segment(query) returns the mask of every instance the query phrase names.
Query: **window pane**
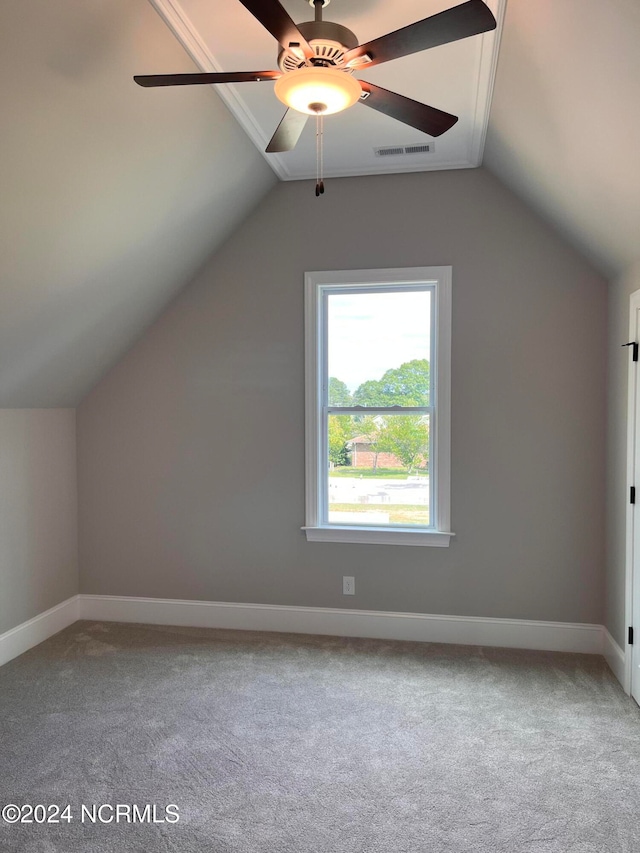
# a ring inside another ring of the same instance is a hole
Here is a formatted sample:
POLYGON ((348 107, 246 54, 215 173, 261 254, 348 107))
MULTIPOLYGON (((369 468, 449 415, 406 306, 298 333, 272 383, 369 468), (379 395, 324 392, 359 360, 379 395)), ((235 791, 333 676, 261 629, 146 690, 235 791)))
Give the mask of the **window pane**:
POLYGON ((384 416, 340 415, 328 415, 328 523, 335 524, 387 526, 430 526, 429 497, 429 415, 384 414, 384 416))
POLYGON ((329 294, 327 307, 328 347, 329 406, 359 405, 379 407, 396 405, 429 406, 431 313, 432 290, 427 289, 420 291, 406 291, 367 293, 329 294))

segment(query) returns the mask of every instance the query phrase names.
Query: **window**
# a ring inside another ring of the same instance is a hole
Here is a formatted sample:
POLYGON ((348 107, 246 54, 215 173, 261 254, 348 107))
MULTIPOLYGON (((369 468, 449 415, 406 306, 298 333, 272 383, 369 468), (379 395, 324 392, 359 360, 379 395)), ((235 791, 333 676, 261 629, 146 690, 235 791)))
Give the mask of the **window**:
POLYGON ((306 273, 306 536, 311 541, 449 546, 450 536, 450 373, 451 267, 306 273))

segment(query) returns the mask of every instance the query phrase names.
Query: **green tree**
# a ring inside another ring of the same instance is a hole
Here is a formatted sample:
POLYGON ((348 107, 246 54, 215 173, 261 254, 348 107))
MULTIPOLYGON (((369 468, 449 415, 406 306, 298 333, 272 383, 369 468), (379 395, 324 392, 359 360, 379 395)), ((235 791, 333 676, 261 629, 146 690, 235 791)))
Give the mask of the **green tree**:
POLYGON ((396 415, 386 418, 378 439, 379 450, 391 453, 398 457, 409 473, 422 462, 428 462, 429 434, 429 428, 428 421, 421 415, 396 415))
POLYGON ((353 434, 353 425, 351 416, 347 415, 330 415, 328 421, 328 449, 329 461, 337 466, 346 466, 350 464, 350 459, 349 452, 346 446, 353 434))
POLYGON ((380 380, 369 380, 361 384, 356 390, 353 396, 353 404, 365 406, 390 406, 394 405, 417 406, 429 406, 430 372, 430 365, 428 359, 416 359, 409 362, 403 363, 400 367, 387 370, 380 380))
MULTIPOLYGON (((330 415, 328 423, 328 442, 329 460, 336 466, 346 466, 350 464, 349 451, 345 445, 353 435, 353 428, 352 417, 348 415, 330 415)), ((330 406, 349 406, 352 402, 352 398, 347 386, 344 382, 335 377, 329 377, 328 400, 330 406)))
POLYGON ((370 406, 382 406, 389 405, 382 393, 380 380, 368 380, 360 385, 353 394, 353 405, 370 406))
POLYGON ((329 377, 328 397, 329 405, 332 406, 348 406, 352 404, 352 397, 345 383, 335 377, 329 377))
POLYGON ((375 472, 377 468, 378 456, 384 449, 380 444, 382 422, 380 418, 376 418, 369 416, 365 416, 357 425, 359 436, 366 436, 368 449, 373 455, 373 463, 372 468, 375 472))

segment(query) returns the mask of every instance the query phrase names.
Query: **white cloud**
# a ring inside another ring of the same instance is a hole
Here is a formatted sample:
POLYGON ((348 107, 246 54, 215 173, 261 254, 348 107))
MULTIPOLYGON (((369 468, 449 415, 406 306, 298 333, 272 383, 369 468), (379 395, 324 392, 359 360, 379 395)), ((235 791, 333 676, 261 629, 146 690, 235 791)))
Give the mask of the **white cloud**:
POLYGON ((389 369, 415 359, 430 359, 431 295, 429 291, 404 291, 393 293, 330 294, 328 304, 329 344, 328 361, 329 375, 344 381, 352 393, 365 380, 378 380, 389 369))

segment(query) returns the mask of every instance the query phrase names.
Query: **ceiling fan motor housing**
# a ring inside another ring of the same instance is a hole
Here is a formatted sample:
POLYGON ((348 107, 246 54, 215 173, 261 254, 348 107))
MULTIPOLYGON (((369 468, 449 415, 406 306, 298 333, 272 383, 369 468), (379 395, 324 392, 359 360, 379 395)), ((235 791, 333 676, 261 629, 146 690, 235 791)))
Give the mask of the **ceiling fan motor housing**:
MULTIPOLYGON (((345 53, 358 45, 358 40, 354 33, 344 26, 328 21, 309 21, 298 25, 299 30, 314 51, 315 57, 311 59, 311 64, 317 66, 323 66, 351 71, 345 67, 345 53)), ((307 64, 302 56, 295 53, 293 49, 281 47, 278 57, 278 66, 285 73, 303 67, 307 64)))

